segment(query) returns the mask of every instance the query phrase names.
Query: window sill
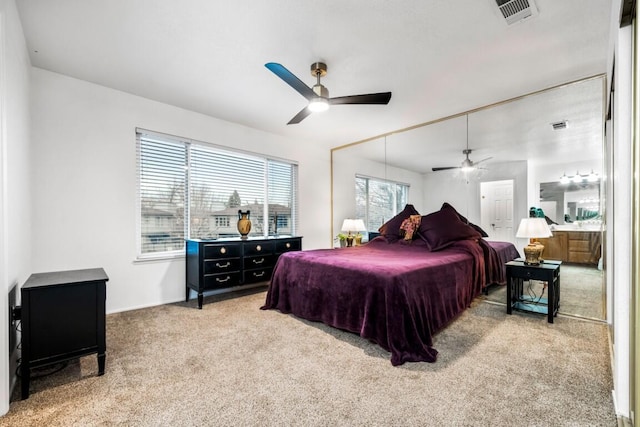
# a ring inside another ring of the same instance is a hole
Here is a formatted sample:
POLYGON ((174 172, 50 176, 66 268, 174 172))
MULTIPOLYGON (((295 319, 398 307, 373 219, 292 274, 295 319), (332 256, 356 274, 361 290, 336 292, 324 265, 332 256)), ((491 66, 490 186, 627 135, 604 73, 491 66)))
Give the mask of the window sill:
POLYGON ((163 262, 181 260, 185 259, 185 255, 184 251, 180 251, 182 252, 169 253, 140 255, 133 260, 134 265, 135 264, 147 263, 152 262, 163 262))

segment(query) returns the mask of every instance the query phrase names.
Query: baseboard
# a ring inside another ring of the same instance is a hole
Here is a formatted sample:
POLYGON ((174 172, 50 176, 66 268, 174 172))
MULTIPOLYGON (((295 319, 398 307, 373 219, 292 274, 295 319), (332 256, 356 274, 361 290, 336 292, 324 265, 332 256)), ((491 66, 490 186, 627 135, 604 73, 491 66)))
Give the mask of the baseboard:
POLYGON ((621 416, 618 416, 617 419, 617 426, 620 427, 633 427, 633 423, 632 422, 629 418, 621 416))
MULTIPOLYGON (((204 292, 205 297, 221 294, 223 294, 255 288, 267 286, 269 282, 260 282, 226 288, 212 290, 204 292)), ((109 311, 105 314, 112 314, 153 307, 162 305, 185 302, 185 297, 179 297, 179 298, 167 300, 167 301, 134 306, 130 306, 126 308, 118 309, 109 311)), ((197 294, 193 290, 191 293, 191 299, 195 299, 197 294)))

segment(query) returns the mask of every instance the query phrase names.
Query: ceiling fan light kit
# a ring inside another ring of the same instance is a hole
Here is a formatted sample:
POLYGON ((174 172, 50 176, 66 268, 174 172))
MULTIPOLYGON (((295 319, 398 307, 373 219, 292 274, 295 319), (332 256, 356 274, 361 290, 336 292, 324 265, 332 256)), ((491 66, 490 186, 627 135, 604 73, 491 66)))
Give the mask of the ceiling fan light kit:
POLYGON ((316 84, 311 88, 304 83, 297 77, 282 65, 277 63, 268 63, 264 65, 266 67, 299 93, 308 100, 308 105, 289 121, 287 124, 297 124, 313 112, 319 112, 326 111, 330 105, 349 104, 388 104, 391 97, 391 92, 378 93, 330 98, 328 89, 320 82, 321 77, 325 76, 327 72, 327 67, 325 63, 319 62, 311 64, 310 69, 312 76, 316 77, 316 84))
POLYGON ((473 171, 477 169, 477 165, 488 160, 493 157, 488 157, 477 162, 470 161, 469 155, 473 152, 469 147, 469 138, 468 113, 466 116, 466 148, 461 152, 466 156, 460 166, 438 167, 431 168, 434 172, 453 169, 460 169, 464 173, 468 173, 473 171))
POLYGON ((319 97, 309 101, 308 108, 313 112, 321 112, 325 111, 329 109, 329 104, 326 98, 319 97))

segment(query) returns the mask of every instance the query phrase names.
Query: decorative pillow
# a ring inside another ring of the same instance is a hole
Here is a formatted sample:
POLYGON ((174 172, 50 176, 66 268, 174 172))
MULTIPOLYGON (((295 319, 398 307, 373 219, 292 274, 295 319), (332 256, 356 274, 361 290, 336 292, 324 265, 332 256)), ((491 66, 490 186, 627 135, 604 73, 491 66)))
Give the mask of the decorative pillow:
POLYGON ((408 218, 412 215, 420 215, 418 211, 411 204, 407 204, 402 211, 388 221, 377 230, 388 239, 392 241, 400 239, 400 227, 403 221, 408 218))
POLYGON ((469 225, 470 226, 480 233, 482 237, 488 237, 488 234, 480 227, 474 224, 469 222, 467 218, 461 215, 453 206, 446 202, 442 204, 441 210, 448 209, 449 209, 453 210, 462 222, 469 225))
POLYGON ((409 218, 405 219, 402 223, 400 227, 400 235, 404 235, 404 240, 411 241, 415 237, 414 235, 419 227, 421 222, 421 215, 410 215, 409 218))
POLYGON ((437 251, 443 249, 459 240, 478 239, 482 237, 480 233, 470 226, 461 221, 458 215, 451 209, 443 209, 422 217, 421 223, 417 233, 419 237, 425 240, 430 251, 437 251))

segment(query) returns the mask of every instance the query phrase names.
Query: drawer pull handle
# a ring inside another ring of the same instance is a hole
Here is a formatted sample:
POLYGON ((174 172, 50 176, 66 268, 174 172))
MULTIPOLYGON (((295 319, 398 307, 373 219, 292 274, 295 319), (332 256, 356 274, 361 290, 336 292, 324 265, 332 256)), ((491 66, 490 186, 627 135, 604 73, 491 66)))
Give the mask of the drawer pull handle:
POLYGON ((254 264, 258 264, 258 265, 263 263, 265 260, 266 259, 262 258, 259 260, 254 259, 252 260, 254 264))
POLYGON ((224 265, 217 262, 216 261, 216 266, 219 268, 225 268, 230 266, 230 262, 228 260, 224 265))
POLYGON ((265 272, 263 271, 259 272, 261 273, 255 273, 254 271, 253 276, 257 278, 257 277, 261 277, 264 276, 265 272))
POLYGON ((226 249, 227 248, 223 247, 220 249, 220 253, 222 254, 225 254, 226 253, 226 249))
POLYGON ((285 245, 288 250, 291 246, 291 243, 289 242, 288 241, 285 245))
POLYGON ((256 249, 258 252, 262 250, 262 249, 261 245, 257 245, 256 249))
POLYGON ((228 276, 227 275, 225 279, 216 278, 216 281, 219 283, 224 283, 230 280, 230 279, 232 277, 228 276))

